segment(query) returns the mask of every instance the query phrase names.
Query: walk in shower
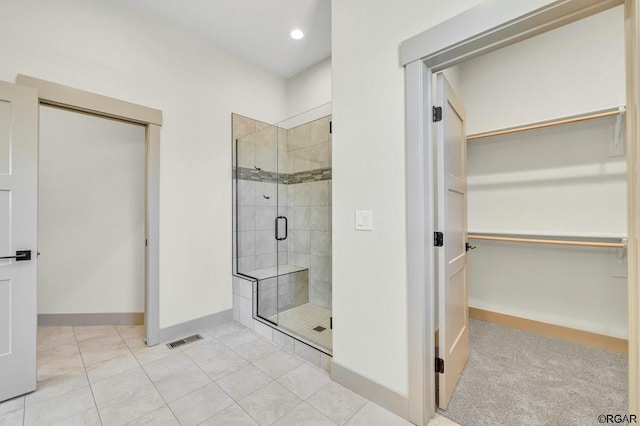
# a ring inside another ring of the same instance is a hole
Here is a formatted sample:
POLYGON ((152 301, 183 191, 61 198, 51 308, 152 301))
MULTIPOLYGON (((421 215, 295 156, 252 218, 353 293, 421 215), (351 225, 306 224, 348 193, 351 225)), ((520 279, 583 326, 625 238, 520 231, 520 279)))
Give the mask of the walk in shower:
POLYGON ((332 350, 331 267, 331 116, 326 114, 329 109, 325 106, 285 121, 272 125, 237 115, 233 115, 234 163, 234 274, 253 280, 253 317, 298 339, 330 354, 332 350))

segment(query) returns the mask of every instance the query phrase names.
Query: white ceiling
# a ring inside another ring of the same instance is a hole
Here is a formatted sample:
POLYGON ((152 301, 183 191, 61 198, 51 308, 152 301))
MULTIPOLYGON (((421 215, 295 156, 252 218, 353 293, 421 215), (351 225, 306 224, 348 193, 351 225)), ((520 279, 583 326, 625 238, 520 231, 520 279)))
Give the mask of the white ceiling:
POLYGON ((331 55, 331 0, 129 0, 132 2, 163 16, 171 21, 212 41, 218 45, 285 78, 289 78, 331 55), (305 33, 303 40, 295 40, 290 37, 290 32, 297 27, 305 33))

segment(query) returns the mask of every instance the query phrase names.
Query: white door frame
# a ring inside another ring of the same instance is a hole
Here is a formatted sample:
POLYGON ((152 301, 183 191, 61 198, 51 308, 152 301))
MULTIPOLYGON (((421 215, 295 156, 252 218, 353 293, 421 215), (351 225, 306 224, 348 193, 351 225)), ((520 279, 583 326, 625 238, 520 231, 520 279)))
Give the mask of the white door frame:
POLYGON ((434 213, 435 175, 433 154, 434 138, 432 131, 432 74, 461 62, 534 36, 622 4, 625 6, 626 68, 626 141, 627 153, 628 315, 629 413, 640 413, 640 299, 638 266, 640 262, 638 243, 640 228, 640 152, 638 144, 640 117, 640 0, 531 0, 515 2, 511 0, 490 0, 401 43, 400 51, 401 63, 405 68, 406 102, 406 149, 408 290, 409 420, 417 425, 425 426, 435 414, 434 331, 434 290, 435 286, 433 234, 435 230, 434 213))
POLYGON ((37 89, 40 104, 57 106, 76 111, 88 113, 104 117, 114 118, 146 126, 146 240, 147 238, 145 277, 145 321, 147 346, 152 346, 160 343, 159 328, 159 192, 160 128, 162 124, 162 112, 158 110, 51 82, 19 74, 17 78, 17 84, 37 89))

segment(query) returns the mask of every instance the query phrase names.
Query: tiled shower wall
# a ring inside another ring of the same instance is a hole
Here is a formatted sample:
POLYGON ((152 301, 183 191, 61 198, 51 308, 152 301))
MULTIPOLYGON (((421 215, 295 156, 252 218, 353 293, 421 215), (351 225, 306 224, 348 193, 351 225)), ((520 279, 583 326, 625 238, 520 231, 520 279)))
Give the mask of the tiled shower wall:
POLYGON ((289 246, 289 255, 295 265, 309 268, 309 302, 327 308, 331 308, 331 180, 303 183, 291 185, 290 194, 293 193, 293 202, 290 208, 293 214, 290 213, 290 223, 293 223, 293 233, 289 246))
MULTIPOLYGON (((290 234, 289 255, 295 265, 309 268, 309 302, 327 308, 331 307, 331 180, 317 175, 303 182, 289 185, 289 220, 293 227, 293 235, 290 234)), ((310 170, 323 170, 331 167, 331 149, 330 116, 290 129, 288 136, 289 158, 293 165, 293 172, 298 173, 310 170)))
MULTIPOLYGON (((234 191, 234 205, 238 214, 238 238, 234 237, 238 250, 234 246, 234 274, 236 270, 236 253, 238 270, 243 273, 275 266, 277 263, 294 265, 309 268, 308 292, 295 291, 298 295, 304 293, 308 294, 308 301, 326 308, 331 308, 331 150, 330 116, 287 130, 233 114, 234 145, 238 138, 238 166, 242 176, 237 182, 237 195, 234 191), (275 218, 279 215, 288 217, 288 240, 277 243, 274 238, 275 218), (236 195, 240 198, 235 202, 236 195)), ((286 298, 288 306, 293 300, 286 298)))
POLYGON ((234 208, 233 217, 236 221, 236 208, 238 225, 234 227, 234 243, 238 245, 234 249, 233 272, 247 272, 276 266, 277 263, 288 264, 288 241, 277 243, 274 238, 276 213, 278 204, 280 209, 286 207, 286 185, 276 185, 277 179, 266 179, 265 175, 270 173, 273 177, 277 171, 276 155, 286 156, 287 131, 282 129, 277 133, 278 129, 271 125, 235 114, 232 117, 233 129, 233 153, 234 163, 238 155, 238 167, 256 171, 260 170, 263 174, 254 176, 253 180, 241 179, 237 181, 237 195, 236 191, 236 182, 234 178, 234 208), (283 149, 276 149, 276 144, 280 140, 280 144, 283 149))

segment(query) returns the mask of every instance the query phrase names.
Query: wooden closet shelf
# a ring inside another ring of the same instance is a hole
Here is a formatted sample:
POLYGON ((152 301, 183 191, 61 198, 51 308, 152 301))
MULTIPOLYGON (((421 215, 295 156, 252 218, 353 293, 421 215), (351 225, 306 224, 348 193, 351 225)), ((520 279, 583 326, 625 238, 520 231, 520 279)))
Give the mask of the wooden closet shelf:
POLYGON ((624 242, 616 243, 607 242, 587 241, 563 240, 553 239, 522 238, 516 237, 509 237, 489 236, 473 234, 468 234, 468 239, 493 241, 512 242, 520 243, 541 244, 575 246, 590 247, 613 248, 624 248, 628 245, 624 242))
POLYGON ((553 120, 535 123, 492 131, 474 134, 467 136, 467 141, 490 137, 503 135, 545 128, 584 121, 595 119, 602 118, 624 114, 625 110, 625 107, 618 107, 618 108, 603 110, 592 113, 579 115, 553 120))

